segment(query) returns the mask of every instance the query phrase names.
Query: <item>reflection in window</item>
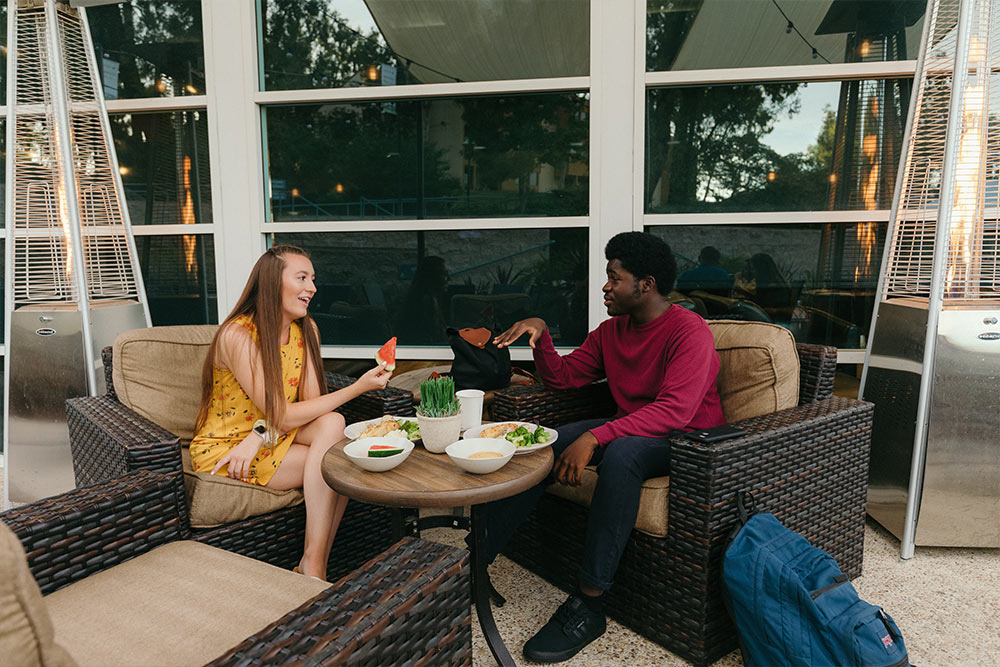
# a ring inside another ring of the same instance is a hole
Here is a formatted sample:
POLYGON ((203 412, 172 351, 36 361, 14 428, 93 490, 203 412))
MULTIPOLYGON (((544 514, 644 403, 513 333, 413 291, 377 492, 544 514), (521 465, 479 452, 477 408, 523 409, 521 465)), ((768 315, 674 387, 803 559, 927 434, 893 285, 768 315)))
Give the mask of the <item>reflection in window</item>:
POLYGON ((843 63, 916 59, 919 50, 926 0, 866 0, 862 2, 830 0, 647 0, 647 71, 657 71, 843 63))
POLYGON ((647 129, 645 187, 646 213, 852 209, 871 210, 890 207, 909 99, 910 80, 889 79, 839 82, 781 83, 658 88, 647 91, 647 129))
POLYGON ((200 0, 131 0, 127 2, 87 8, 87 16, 106 99, 179 96, 205 93, 204 58, 201 6, 200 0))
POLYGON ((551 94, 270 107, 265 112, 272 220, 277 221, 355 219, 586 215, 588 210, 588 97, 585 93, 551 94))
POLYGON ((392 336, 398 336, 399 345, 447 345, 446 326, 505 328, 520 319, 536 315, 546 320, 557 344, 573 346, 581 343, 587 332, 587 229, 511 229, 374 233, 314 233, 274 234, 273 244, 290 243, 309 250, 317 275, 317 291, 309 310, 319 325, 323 345, 379 345, 392 336))
POLYGON ((207 119, 205 110, 195 111, 121 114, 109 116, 132 225, 211 223, 212 215, 207 119))
POLYGON ((440 2, 403 2, 384 0, 259 0, 263 55, 262 89, 273 90, 369 86, 579 76, 589 74, 589 0, 447 0, 440 2))
POLYGON ((217 322, 217 293, 215 275, 214 242, 211 235, 192 235, 172 236, 136 236, 135 241, 153 325, 209 324, 217 322))
POLYGON ((831 345, 847 349, 864 347, 871 320, 887 227, 885 223, 839 223, 833 224, 661 226, 647 228, 671 245, 679 266, 675 299, 711 319, 734 319, 770 322, 789 328, 800 342, 831 345))

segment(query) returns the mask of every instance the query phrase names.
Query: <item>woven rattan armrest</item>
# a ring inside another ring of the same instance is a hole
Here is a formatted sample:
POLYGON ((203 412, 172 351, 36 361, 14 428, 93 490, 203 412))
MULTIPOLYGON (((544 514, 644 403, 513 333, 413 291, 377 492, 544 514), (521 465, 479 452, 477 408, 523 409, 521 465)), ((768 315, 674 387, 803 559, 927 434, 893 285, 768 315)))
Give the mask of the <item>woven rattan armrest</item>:
POLYGON ((833 397, 837 358, 837 347, 797 343, 796 347, 798 352, 800 372, 799 401, 800 405, 833 397))
POLYGON ((308 664, 429 664, 452 665, 471 664, 471 629, 468 560, 466 551, 414 538, 405 538, 323 592, 216 659, 209 665, 297 664, 304 661, 308 664))
POLYGON ((498 421, 512 420, 539 423, 548 426, 557 426, 576 421, 613 415, 617 409, 606 382, 602 381, 573 389, 549 389, 544 384, 526 385, 514 385, 495 392, 492 406, 494 419, 498 421))
POLYGON ((684 535, 697 544, 720 551, 737 517, 735 495, 744 490, 753 492, 758 510, 775 514, 783 523, 838 559, 840 566, 852 577, 860 574, 861 552, 852 548, 863 535, 867 482, 867 472, 873 405, 862 401, 836 397, 733 423, 748 432, 745 436, 713 444, 704 444, 681 437, 672 438, 668 535, 684 535))
POLYGON ((48 594, 81 579, 137 556, 165 543, 183 538, 187 534, 186 513, 173 476, 142 470, 109 482, 71 491, 1 513, 0 517, 20 539, 27 554, 30 569, 43 594, 48 594))
POLYGON ((185 498, 179 437, 128 408, 109 395, 97 397, 85 397, 66 400, 68 426, 76 486, 84 487, 118 478, 136 470, 146 469, 170 475, 174 480, 179 498, 185 498))

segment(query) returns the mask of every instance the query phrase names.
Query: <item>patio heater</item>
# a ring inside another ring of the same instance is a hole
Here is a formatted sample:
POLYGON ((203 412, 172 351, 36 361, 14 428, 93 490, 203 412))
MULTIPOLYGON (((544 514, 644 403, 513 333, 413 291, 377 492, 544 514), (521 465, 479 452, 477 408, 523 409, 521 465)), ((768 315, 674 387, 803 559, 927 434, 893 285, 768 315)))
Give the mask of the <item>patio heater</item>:
POLYGON ((915 82, 916 88, 894 200, 870 346, 867 353, 860 395, 876 404, 870 471, 868 513, 902 540, 901 557, 912 558, 915 545, 1000 547, 1000 403, 996 387, 1000 372, 1000 69, 1000 2, 989 0, 931 0, 915 82))
POLYGON ((122 331, 149 325, 149 317, 109 124, 84 11, 55 0, 9 0, 8 5, 6 263, 5 455, 5 502, 27 502, 74 487, 64 404, 66 398, 104 392, 99 351, 122 331))

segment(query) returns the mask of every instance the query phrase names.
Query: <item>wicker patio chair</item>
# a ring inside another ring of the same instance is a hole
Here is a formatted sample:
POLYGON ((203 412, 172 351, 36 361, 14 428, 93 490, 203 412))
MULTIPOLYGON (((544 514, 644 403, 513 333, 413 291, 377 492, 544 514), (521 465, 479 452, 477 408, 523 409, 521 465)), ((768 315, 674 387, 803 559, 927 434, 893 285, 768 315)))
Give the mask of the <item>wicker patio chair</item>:
MULTIPOLYGON (((624 625, 694 663, 709 664, 737 647, 736 635, 721 599, 720 563, 726 539, 737 518, 735 496, 744 489, 753 492, 758 510, 774 513, 783 523, 832 555, 851 578, 861 574, 869 449, 873 406, 861 401, 832 397, 837 349, 798 343, 800 384, 798 406, 732 423, 748 434, 708 446, 682 437, 673 438, 665 538, 633 530, 612 587, 605 595, 606 612, 624 625)), ((526 520, 503 553, 566 591, 575 588, 586 528, 587 508, 547 492, 535 512, 526 520)), ((614 414, 616 407, 603 381, 577 390, 556 391, 540 386, 514 386, 495 393, 494 412, 496 420, 519 420, 555 426, 578 420, 614 414)))
POLYGON ((0 519, 14 534, 0 529, 0 557, 4 562, 4 580, 0 593, 6 614, 0 623, 0 645, 15 653, 3 656, 9 664, 100 664, 125 655, 134 664, 280 665, 285 664, 471 664, 471 629, 468 560, 465 551, 407 536, 352 573, 331 585, 191 541, 185 522, 184 501, 173 476, 142 469, 106 483, 75 490, 0 514, 0 519), (222 586, 226 573, 257 573, 265 595, 245 600, 241 590, 222 586), (195 561, 211 563, 216 567, 197 572, 197 562, 187 564, 190 553, 195 561), (170 576, 179 567, 186 573, 182 582, 170 576))
MULTIPOLYGON (((76 485, 83 487, 119 478, 134 470, 147 469, 172 475, 181 497, 185 497, 180 437, 127 407, 118 398, 114 387, 112 347, 102 350, 107 392, 104 396, 71 399, 67 401, 68 424, 76 485)), ((305 528, 305 506, 300 504, 211 528, 191 528, 192 539, 285 568, 296 566, 301 558, 305 528)), ((389 509, 352 501, 348 505, 334 542, 327 577, 331 581, 351 571, 389 546, 402 532, 389 509)), ((343 405, 339 411, 349 423, 386 414, 413 415, 411 393, 387 387, 383 390, 368 393, 343 405)), ((347 386, 355 380, 343 375, 327 373, 328 385, 332 391, 347 386)), ((183 360, 200 368, 200 358, 183 360)), ((187 505, 181 509, 188 525, 187 505)), ((201 341, 205 332, 196 331, 201 341)), ((209 327, 182 327, 189 330, 209 327)))

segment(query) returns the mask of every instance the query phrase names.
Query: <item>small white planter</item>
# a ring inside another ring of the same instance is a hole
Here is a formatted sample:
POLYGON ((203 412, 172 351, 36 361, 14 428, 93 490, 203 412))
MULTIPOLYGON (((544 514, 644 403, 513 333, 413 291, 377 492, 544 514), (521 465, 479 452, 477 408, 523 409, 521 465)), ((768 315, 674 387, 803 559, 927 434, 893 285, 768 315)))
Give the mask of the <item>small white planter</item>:
POLYGON ((444 453, 446 447, 458 440, 461 428, 461 414, 445 417, 429 417, 421 416, 418 412, 417 419, 420 430, 420 435, 425 449, 432 453, 444 453))

